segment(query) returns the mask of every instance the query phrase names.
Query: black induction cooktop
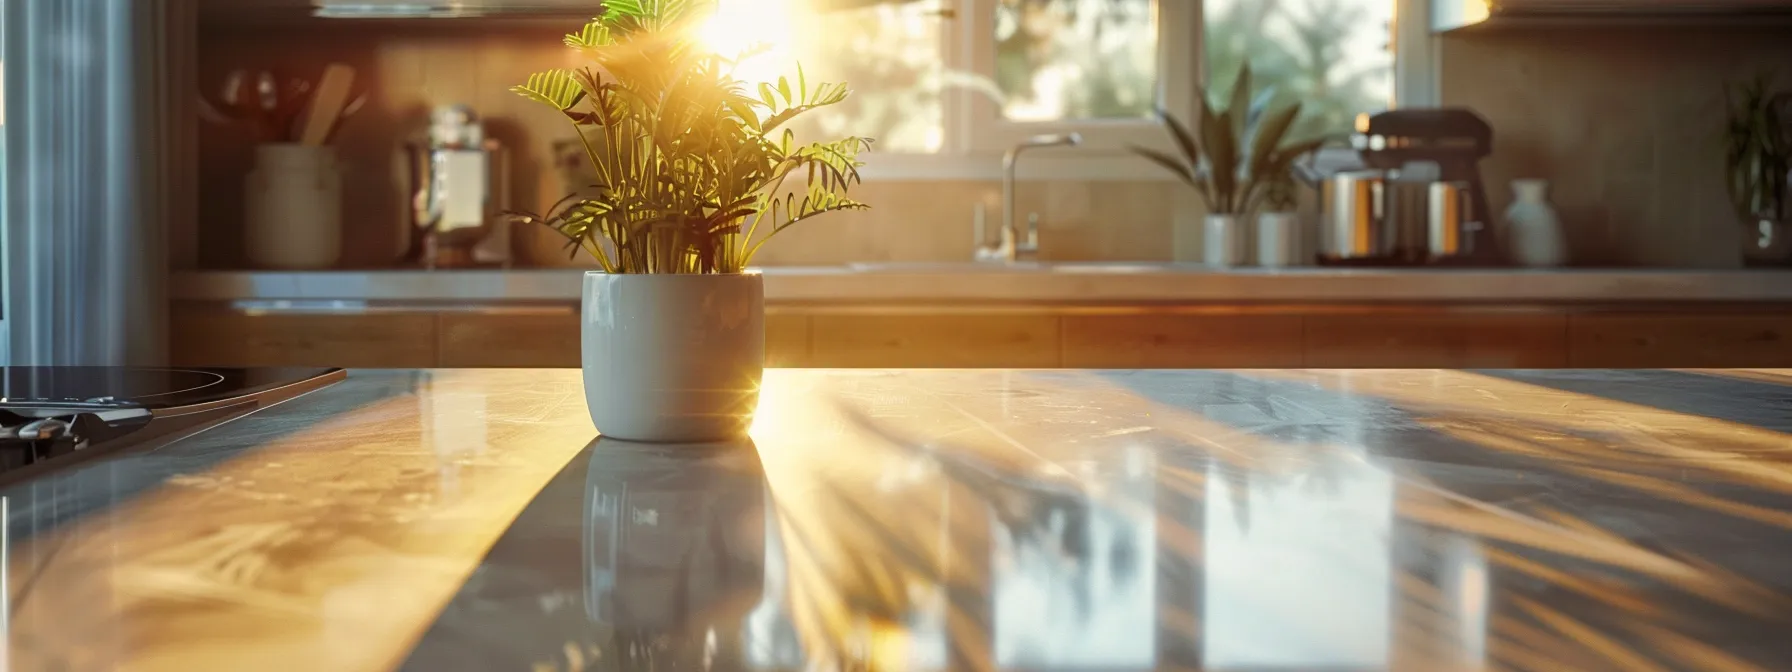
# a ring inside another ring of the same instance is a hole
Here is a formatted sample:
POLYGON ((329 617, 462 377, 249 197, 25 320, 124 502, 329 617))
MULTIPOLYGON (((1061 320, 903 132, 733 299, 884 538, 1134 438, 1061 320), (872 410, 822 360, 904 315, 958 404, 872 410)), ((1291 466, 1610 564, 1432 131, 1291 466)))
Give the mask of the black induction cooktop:
POLYGON ((78 462, 87 457, 150 444, 162 445, 217 424, 341 380, 346 374, 337 368, 149 368, 127 367, 0 367, 0 484, 78 462))

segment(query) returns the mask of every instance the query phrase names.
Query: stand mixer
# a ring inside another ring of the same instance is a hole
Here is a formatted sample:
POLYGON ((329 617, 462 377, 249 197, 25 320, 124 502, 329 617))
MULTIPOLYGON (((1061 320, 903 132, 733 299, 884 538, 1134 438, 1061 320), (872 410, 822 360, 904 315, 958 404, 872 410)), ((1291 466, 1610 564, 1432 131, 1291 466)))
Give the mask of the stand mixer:
POLYGON ((1389 180, 1387 209, 1391 231, 1392 254, 1402 261, 1432 263, 1485 260, 1492 251, 1488 234, 1492 219, 1478 163, 1492 152, 1492 128, 1474 111, 1462 108, 1417 108, 1386 111, 1370 117, 1363 133, 1367 142, 1358 151, 1366 167, 1384 171, 1389 180))
POLYGON ((1305 170, 1302 177, 1321 190, 1322 216, 1320 263, 1330 265, 1484 264, 1493 256, 1487 226, 1492 220, 1477 162, 1491 153, 1492 128, 1473 111, 1459 108, 1423 108, 1388 111, 1366 118, 1353 140, 1364 168, 1324 175, 1305 170))

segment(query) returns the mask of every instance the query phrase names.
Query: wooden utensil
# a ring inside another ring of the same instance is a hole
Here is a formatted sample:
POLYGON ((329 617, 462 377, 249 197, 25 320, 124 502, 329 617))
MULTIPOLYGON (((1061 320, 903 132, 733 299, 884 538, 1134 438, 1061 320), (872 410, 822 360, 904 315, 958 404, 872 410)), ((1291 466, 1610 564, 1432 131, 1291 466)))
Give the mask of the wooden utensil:
POLYGON ((261 73, 245 73, 244 77, 234 85, 234 107, 238 116, 250 131, 256 142, 269 142, 277 140, 276 135, 268 126, 267 113, 263 103, 263 96, 260 87, 261 73))
POLYGON ((311 99, 310 105, 301 116, 296 127, 295 135, 300 144, 316 146, 321 145, 328 139, 331 130, 347 104, 355 76, 354 68, 343 64, 335 63, 327 67, 311 99))
POLYGON ((236 68, 227 73, 215 100, 201 95, 200 115, 209 121, 223 125, 239 125, 245 127, 259 141, 265 139, 267 133, 257 91, 250 90, 258 84, 246 69, 236 68))
POLYGON ((357 113, 365 104, 367 100, 367 94, 363 92, 346 105, 326 135, 325 142, 332 142, 343 124, 357 113))
POLYGON ((231 71, 227 74, 221 88, 220 99, 227 107, 236 108, 243 93, 244 83, 247 76, 243 69, 238 68, 231 71))
POLYGON ((297 120, 307 107, 310 100, 311 83, 304 80, 295 78, 289 80, 287 85, 281 92, 277 106, 270 114, 271 125, 281 136, 283 142, 297 142, 296 135, 299 131, 297 120))
POLYGON ((273 73, 264 70, 258 73, 256 83, 256 89, 261 107, 264 112, 271 112, 279 105, 280 95, 273 73))

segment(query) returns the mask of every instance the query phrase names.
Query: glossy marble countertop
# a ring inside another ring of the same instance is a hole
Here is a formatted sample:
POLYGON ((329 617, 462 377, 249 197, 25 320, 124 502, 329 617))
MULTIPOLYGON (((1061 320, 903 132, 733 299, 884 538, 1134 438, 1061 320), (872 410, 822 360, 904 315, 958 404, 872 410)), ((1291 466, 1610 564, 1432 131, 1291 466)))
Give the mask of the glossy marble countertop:
MULTIPOLYGON (((892 302, 1019 303, 1107 302, 1465 302, 1792 301, 1792 272, 1769 270, 1676 269, 1340 268, 1212 268, 1197 264, 1137 262, 1096 262, 996 264, 961 262, 895 262, 826 267, 775 267, 763 269, 768 303, 892 302)), ((534 270, 380 271, 215 271, 174 273, 169 291, 174 300, 257 302, 260 310, 289 309, 292 302, 313 302, 304 311, 330 307, 319 302, 421 302, 439 307, 442 303, 577 302, 582 270, 538 269, 534 270)))
POLYGON ((1549 670, 1792 670, 1792 371, 768 371, 751 440, 719 445, 644 445, 594 439, 576 370, 353 371, 347 381, 153 451, 124 454, 3 490, 7 656, 12 670, 1549 670))

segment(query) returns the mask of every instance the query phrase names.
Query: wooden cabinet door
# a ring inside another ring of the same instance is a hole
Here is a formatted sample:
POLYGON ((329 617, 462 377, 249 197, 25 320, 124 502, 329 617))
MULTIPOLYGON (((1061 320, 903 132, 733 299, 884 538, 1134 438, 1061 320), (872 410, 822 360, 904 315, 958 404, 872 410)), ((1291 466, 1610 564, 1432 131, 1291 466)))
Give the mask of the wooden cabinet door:
MULTIPOLYGON (((441 314, 441 366, 465 368, 505 367, 526 368, 575 368, 581 366, 580 321, 575 311, 560 314, 446 313, 441 314)), ((808 326, 806 317, 768 314, 765 323, 765 346, 766 366, 779 367, 804 366, 808 355, 808 326)))
POLYGON ((1558 368, 1566 365, 1566 316, 1554 314, 1411 314, 1368 312, 1349 314, 1316 314, 1305 317, 1305 366, 1312 368, 1558 368))
POLYGON ((1792 367, 1792 314, 1640 313, 1591 313, 1572 316, 1570 324, 1570 361, 1574 367, 1602 368, 1761 367, 1792 367))
POLYGON ((765 367, 801 367, 810 366, 810 321, 806 315, 769 313, 765 317, 765 367))
POLYGON ((439 366, 454 368, 551 368, 580 366, 580 335, 579 317, 575 310, 536 313, 474 312, 461 313, 445 312, 440 314, 441 354, 439 366))
POLYGON ((1068 315, 1063 318, 1063 366, 1070 368, 1297 368, 1302 366, 1302 318, 1298 315, 1215 315, 1160 313, 1156 314, 1068 315))
POLYGON ((994 368, 1046 368, 1059 366, 1059 318, 1049 314, 919 314, 910 315, 837 313, 810 315, 810 366, 833 367, 994 368))
POLYGON ((171 360, 177 366, 324 366, 370 368, 415 368, 436 366, 437 358, 436 316, 431 313, 404 313, 333 315, 303 314, 253 315, 219 309, 177 307, 171 313, 171 360))

